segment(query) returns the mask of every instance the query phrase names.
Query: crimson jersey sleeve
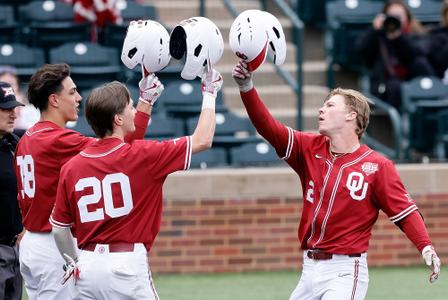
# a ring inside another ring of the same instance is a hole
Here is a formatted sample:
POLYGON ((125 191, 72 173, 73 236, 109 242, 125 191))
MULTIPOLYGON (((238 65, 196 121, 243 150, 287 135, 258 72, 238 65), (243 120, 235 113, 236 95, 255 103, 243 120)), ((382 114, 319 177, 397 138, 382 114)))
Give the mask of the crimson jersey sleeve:
POLYGON ((131 143, 134 140, 144 139, 145 134, 150 116, 144 112, 138 111, 137 110, 134 121, 135 127, 135 131, 129 134, 125 137, 125 142, 131 143))
POLYGON ((255 88, 254 88, 249 91, 240 93, 243 102, 249 117, 257 131, 263 137, 273 146, 276 151, 278 156, 284 159, 289 155, 286 151, 291 140, 290 140, 292 129, 286 126, 274 118, 260 98, 255 88))
POLYGON ((392 222, 398 222, 414 211, 418 209, 414 201, 408 193, 405 188, 393 163, 389 160, 385 159, 381 165, 377 173, 374 184, 372 184, 374 196, 374 198, 379 208, 383 210, 392 222))
POLYGON ((185 137, 159 142, 148 143, 145 141, 135 141, 133 144, 139 145, 139 151, 146 151, 151 154, 142 162, 148 164, 144 167, 151 169, 154 178, 158 179, 166 177, 167 175, 176 171, 189 169, 192 152, 191 136, 185 136, 185 137))
POLYGON ((57 190, 55 205, 53 209, 52 213, 50 217, 50 223, 54 226, 65 228, 72 226, 75 220, 70 207, 69 201, 69 197, 66 183, 67 175, 67 171, 63 168, 61 174, 61 179, 59 182, 57 190))

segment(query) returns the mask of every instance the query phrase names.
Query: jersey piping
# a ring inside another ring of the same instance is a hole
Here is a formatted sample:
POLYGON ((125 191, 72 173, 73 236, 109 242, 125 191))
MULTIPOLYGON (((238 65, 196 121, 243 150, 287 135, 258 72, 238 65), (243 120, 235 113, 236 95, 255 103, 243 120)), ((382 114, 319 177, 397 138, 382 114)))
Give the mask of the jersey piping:
MULTIPOLYGON (((360 156, 356 159, 350 162, 346 163, 342 165, 338 172, 337 178, 333 186, 333 189, 330 198, 330 203, 323 221, 321 227, 321 233, 318 240, 314 243, 312 247, 315 248, 317 244, 321 242, 324 236, 327 222, 331 213, 335 198, 337 189, 339 185, 342 175, 344 169, 359 162, 361 160, 369 155, 374 151, 370 150, 360 156)), ((314 219, 313 217, 313 221, 314 223, 317 218, 317 211, 314 219)), ((313 236, 312 234, 308 240, 309 242, 313 236)), ((321 193, 324 194, 324 188, 321 193)))
POLYGON ((398 214, 394 216, 389 218, 391 222, 395 223, 399 221, 407 216, 411 213, 416 210, 418 210, 418 207, 414 204, 413 204, 398 214))
POLYGON ((187 139, 186 153, 184 166, 184 170, 188 170, 190 167, 192 151, 192 145, 191 136, 188 136, 187 139))
POLYGON ((38 133, 45 131, 53 130, 55 128, 48 127, 47 128, 43 128, 32 132, 28 131, 26 131, 26 135, 29 136, 31 136, 38 133))
POLYGON ((81 154, 79 155, 89 158, 97 158, 104 157, 114 152, 126 144, 124 143, 122 143, 118 145, 106 152, 97 154, 89 154, 83 151, 79 153, 81 154))
POLYGON ((288 127, 287 126, 288 132, 288 144, 286 150, 285 156, 280 159, 285 160, 287 160, 290 156, 292 151, 294 140, 294 134, 292 128, 288 127))

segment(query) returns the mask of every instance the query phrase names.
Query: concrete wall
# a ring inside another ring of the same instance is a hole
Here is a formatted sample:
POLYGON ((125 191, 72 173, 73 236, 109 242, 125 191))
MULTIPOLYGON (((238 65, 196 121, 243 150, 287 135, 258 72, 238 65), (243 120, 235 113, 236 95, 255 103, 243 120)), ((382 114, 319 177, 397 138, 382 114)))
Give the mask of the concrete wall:
MULTIPOLYGON (((297 238, 297 231, 302 203, 300 182, 297 175, 288 168, 255 168, 234 170, 230 169, 181 172, 170 176, 165 184, 164 213, 161 231, 151 252, 151 265, 156 273, 216 272, 299 269, 302 257, 297 238)), ((443 261, 448 254, 448 165, 437 164, 419 165, 399 165, 398 169, 409 192, 413 195, 423 215, 432 239, 443 261)), ((374 229, 369 252, 369 262, 370 266, 408 265, 421 264, 422 260, 418 252, 401 231, 381 213, 374 229)))

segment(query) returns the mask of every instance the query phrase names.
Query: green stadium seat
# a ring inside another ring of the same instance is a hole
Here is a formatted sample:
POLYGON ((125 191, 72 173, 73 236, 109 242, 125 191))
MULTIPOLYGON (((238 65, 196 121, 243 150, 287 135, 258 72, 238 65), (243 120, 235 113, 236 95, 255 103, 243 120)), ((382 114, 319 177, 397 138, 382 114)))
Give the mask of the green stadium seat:
POLYGON ((74 14, 72 5, 58 1, 33 1, 19 8, 20 23, 22 24, 27 43, 32 46, 42 47, 46 50, 65 43, 72 42, 77 42, 90 40, 91 30, 91 23, 86 23, 80 24, 74 22, 74 14))
POLYGON ((406 151, 406 157, 410 158, 410 151, 413 149, 423 153, 434 154, 434 150, 435 134, 437 131, 437 121, 436 114, 440 111, 448 108, 448 99, 444 99, 448 96, 448 85, 444 85, 438 77, 419 77, 407 82, 403 83, 401 87, 402 97, 402 112, 404 127, 404 134, 408 144, 406 151))
POLYGON ((327 20, 327 26, 325 34, 325 47, 327 58, 328 67, 327 72, 327 84, 330 88, 334 86, 334 72, 339 66, 347 70, 358 72, 362 71, 363 65, 360 56, 354 50, 353 44, 366 29, 370 27, 374 18, 382 9, 383 3, 376 1, 354 1, 336 0, 338 1, 327 2, 326 6, 327 20))
POLYGON ((219 167, 224 167, 228 165, 227 160, 227 155, 226 150, 221 148, 214 147, 212 148, 192 155, 191 163, 190 164, 190 168, 194 169, 198 168, 203 169, 219 167))
POLYGON ((0 5, 0 43, 10 43, 19 42, 19 28, 18 24, 15 20, 13 7, 8 5, 0 5))
POLYGON ((67 123, 66 128, 74 130, 80 133, 85 136, 91 137, 95 137, 96 136, 93 130, 88 123, 85 117, 85 116, 80 114, 77 121, 72 121, 67 123))
POLYGON ((237 167, 258 166, 284 165, 284 162, 277 155, 273 147, 265 142, 261 141, 256 143, 247 143, 235 148, 231 149, 231 161, 232 165, 237 167))
POLYGON ((184 131, 183 124, 182 120, 177 119, 168 117, 164 114, 158 114, 152 115, 150 123, 145 134, 145 138, 150 139, 164 140, 167 139, 184 136, 184 131))
POLYGON ((42 49, 34 49, 22 44, 12 43, 14 44, 0 44, 0 65, 8 65, 13 66, 17 69, 17 74, 22 82, 27 82, 33 73, 40 67, 44 64, 44 53, 42 49))
POLYGON ((64 62, 70 65, 71 69, 71 75, 80 90, 90 89, 106 82, 120 79, 120 74, 121 68, 117 56, 116 49, 106 47, 96 44, 88 42, 82 43, 68 43, 50 50, 50 63, 59 63, 64 62))
POLYGON ((448 158, 448 109, 446 109, 438 112, 437 117, 437 139, 435 149, 437 158, 444 161, 448 158))

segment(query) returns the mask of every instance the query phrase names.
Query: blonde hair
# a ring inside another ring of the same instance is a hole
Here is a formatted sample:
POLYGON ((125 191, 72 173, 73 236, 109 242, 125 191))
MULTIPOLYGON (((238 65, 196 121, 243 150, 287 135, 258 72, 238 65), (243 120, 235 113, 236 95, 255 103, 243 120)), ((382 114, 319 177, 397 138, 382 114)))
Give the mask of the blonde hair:
POLYGON ((326 97, 324 102, 325 102, 335 95, 340 95, 344 97, 346 106, 347 106, 350 112, 352 111, 357 113, 356 122, 356 127, 355 131, 360 140, 362 136, 366 130, 369 123, 370 112, 369 99, 361 93, 353 89, 349 89, 335 88, 326 97))

